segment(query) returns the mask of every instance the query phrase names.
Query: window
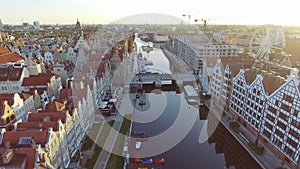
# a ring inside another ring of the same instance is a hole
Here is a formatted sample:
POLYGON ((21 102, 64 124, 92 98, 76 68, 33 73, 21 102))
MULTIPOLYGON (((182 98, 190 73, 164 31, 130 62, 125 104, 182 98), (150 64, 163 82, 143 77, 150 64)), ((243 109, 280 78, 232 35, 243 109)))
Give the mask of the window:
POLYGON ((276 139, 274 139, 274 143, 279 147, 283 146, 282 145, 282 142, 280 140, 276 139))
POLYGON ((272 130, 273 127, 270 123, 266 122, 265 125, 268 129, 272 130))
POLYGON ((286 94, 284 94, 283 97, 283 99, 291 103, 293 102, 293 98, 290 96, 286 94))
POLYGON ((258 97, 260 95, 260 91, 258 89, 257 93, 258 97))
POLYGON ((295 153, 288 147, 285 147, 284 151, 291 157, 293 157, 295 153))
POLYGON ((276 121, 275 120, 275 118, 268 114, 266 117, 268 119, 272 122, 276 121))
POLYGON ((292 119, 292 124, 291 122, 292 125, 300 130, 300 122, 296 120, 292 119))
POLYGON ((274 107, 270 106, 268 108, 269 111, 275 115, 276 115, 276 109, 274 107))
POLYGON ((283 103, 282 102, 281 108, 288 112, 290 112, 291 108, 291 107, 283 103))
POLYGON ((271 132, 270 134, 267 130, 264 130, 263 132, 263 136, 264 134, 269 140, 271 136, 271 132))
POLYGON ((280 112, 279 115, 279 117, 283 119, 284 120, 288 120, 287 114, 286 116, 284 113, 280 112))
POLYGON ((296 110, 294 110, 294 116, 298 117, 298 111, 296 110))
POLYGON ((297 143, 291 139, 289 137, 287 140, 288 145, 289 144, 296 149, 297 149, 297 143))
POLYGON ((290 129, 289 134, 291 135, 298 140, 300 139, 300 133, 299 133, 292 129, 290 129))
MULTIPOLYGON (((279 122, 278 120, 277 125, 284 130, 286 130, 286 128, 287 126, 283 123, 280 121, 279 122)), ((282 136, 283 138, 283 133, 282 136)))

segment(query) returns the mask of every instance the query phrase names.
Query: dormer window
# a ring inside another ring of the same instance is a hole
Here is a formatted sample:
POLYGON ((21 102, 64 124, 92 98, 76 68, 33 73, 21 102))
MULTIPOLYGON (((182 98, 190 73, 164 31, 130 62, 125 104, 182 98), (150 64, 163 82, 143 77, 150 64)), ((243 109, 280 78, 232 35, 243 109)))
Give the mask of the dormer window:
POLYGON ((31 145, 33 142, 33 137, 20 137, 18 141, 18 145, 31 145))

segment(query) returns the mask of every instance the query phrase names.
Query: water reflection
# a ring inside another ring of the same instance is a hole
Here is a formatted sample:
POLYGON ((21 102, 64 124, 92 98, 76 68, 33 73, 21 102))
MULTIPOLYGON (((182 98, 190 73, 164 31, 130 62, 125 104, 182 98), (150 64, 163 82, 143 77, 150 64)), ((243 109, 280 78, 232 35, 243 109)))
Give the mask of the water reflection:
MULTIPOLYGON (((209 119, 203 120, 208 113, 208 109, 200 107, 199 115, 192 128, 184 139, 179 144, 168 151, 154 157, 164 157, 167 161, 163 168, 172 169, 182 169, 186 168, 193 169, 205 168, 221 169, 225 168, 248 169, 259 169, 259 166, 243 148, 227 130, 223 125, 219 123, 215 131, 210 131, 210 129, 218 123, 218 120, 213 118, 215 116, 209 116, 209 119), (207 131, 213 133, 207 142, 201 144, 198 142, 198 138, 205 122, 208 122, 207 131), (205 115, 201 118, 201 114, 205 115)), ((133 126, 134 130, 142 130, 150 136, 158 135, 163 132, 171 126, 178 115, 179 105, 183 96, 174 92, 162 92, 158 95, 165 95, 168 101, 164 111, 156 120, 148 123, 134 123, 133 126)), ((144 107, 138 105, 136 108, 141 114, 152 105, 156 105, 160 103, 159 97, 144 107)), ((151 116, 151 112, 147 112, 148 114, 144 117, 151 116)), ((147 101, 150 95, 154 95, 147 93, 147 101)), ((190 123, 187 121, 182 121, 183 124, 190 123)), ((194 113, 188 111, 186 113, 194 113)))
POLYGON ((233 165, 236 169, 259 169, 261 168, 252 158, 238 142, 228 131, 222 124, 219 124, 216 130, 215 131, 208 140, 209 144, 211 144, 215 143, 215 150, 216 154, 219 154, 223 152, 226 163, 226 167, 228 168, 233 165))

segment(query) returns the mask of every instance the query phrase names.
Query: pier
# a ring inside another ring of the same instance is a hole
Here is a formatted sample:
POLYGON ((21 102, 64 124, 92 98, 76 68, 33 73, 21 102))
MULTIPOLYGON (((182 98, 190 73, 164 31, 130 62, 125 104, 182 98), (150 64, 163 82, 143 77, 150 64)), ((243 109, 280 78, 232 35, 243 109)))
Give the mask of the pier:
POLYGON ((130 83, 130 87, 138 87, 142 85, 154 85, 157 87, 161 87, 167 85, 172 85, 176 84, 176 82, 170 74, 151 73, 150 73, 138 73, 133 79, 130 83))

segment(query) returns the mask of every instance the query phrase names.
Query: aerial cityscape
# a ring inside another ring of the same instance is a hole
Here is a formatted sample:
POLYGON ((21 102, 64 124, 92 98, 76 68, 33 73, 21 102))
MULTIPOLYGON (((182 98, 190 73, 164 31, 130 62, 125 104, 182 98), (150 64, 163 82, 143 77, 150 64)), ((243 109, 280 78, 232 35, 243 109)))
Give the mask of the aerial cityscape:
POLYGON ((13 1, 3 2, 5 8, 0 13, 0 169, 176 169, 300 169, 300 22, 300 18, 293 13, 298 10, 295 0, 271 3, 254 0, 245 5, 235 0, 224 1, 196 2, 189 0, 173 3, 166 1, 143 2, 135 0, 129 2, 117 1, 106 2, 89 0, 44 0, 40 2, 31 0, 17 3, 13 1))

